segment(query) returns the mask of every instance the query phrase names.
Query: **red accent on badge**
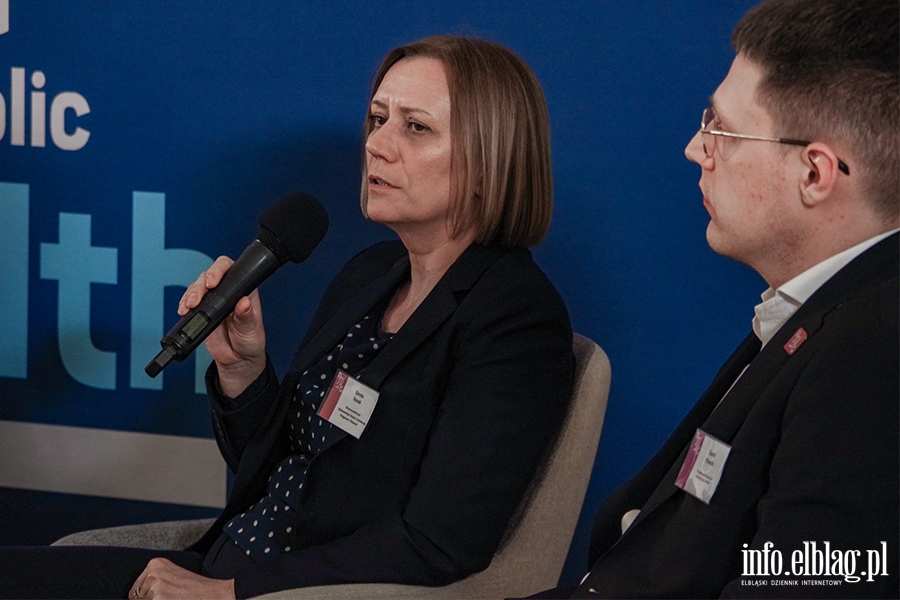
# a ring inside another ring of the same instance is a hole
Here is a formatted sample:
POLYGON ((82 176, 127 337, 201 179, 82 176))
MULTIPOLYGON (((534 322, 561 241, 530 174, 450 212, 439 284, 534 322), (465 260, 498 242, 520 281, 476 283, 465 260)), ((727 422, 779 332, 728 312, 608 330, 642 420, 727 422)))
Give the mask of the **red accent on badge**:
POLYGON ((317 415, 327 420, 330 419, 347 382, 348 376, 344 371, 338 370, 333 381, 332 385, 326 398, 319 410, 317 415))
POLYGON ((699 455, 706 433, 699 429, 696 432, 684 461, 683 465, 676 480, 675 485, 683 490, 699 455))
POLYGON ((783 346, 788 355, 793 355, 808 337, 807 333, 801 326, 793 335, 788 342, 783 346))

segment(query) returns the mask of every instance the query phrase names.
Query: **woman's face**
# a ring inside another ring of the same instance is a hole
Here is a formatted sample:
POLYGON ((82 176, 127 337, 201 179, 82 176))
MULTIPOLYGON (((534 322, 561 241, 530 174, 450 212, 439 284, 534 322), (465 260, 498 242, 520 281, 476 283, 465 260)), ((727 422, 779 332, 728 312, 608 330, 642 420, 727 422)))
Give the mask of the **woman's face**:
POLYGON ((443 64, 435 59, 417 57, 401 59, 388 70, 373 97, 369 110, 373 128, 365 143, 368 178, 367 215, 374 221, 388 225, 400 233, 444 237, 449 235, 448 215, 450 204, 451 148, 451 108, 448 84, 443 64))

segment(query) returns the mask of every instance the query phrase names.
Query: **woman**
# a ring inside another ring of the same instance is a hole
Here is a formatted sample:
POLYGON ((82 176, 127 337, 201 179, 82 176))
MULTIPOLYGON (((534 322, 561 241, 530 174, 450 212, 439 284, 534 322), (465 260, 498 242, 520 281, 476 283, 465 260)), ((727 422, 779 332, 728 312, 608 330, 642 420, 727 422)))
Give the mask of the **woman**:
MULTIPOLYGON (((508 49, 486 41, 444 36, 426 39, 389 52, 375 76, 367 124, 361 200, 364 215, 395 230, 401 241, 378 244, 354 257, 328 287, 288 374, 280 383, 267 357, 258 293, 240 300, 234 312, 206 342, 214 360, 207 377, 215 433, 227 463, 237 476, 224 513, 191 551, 151 560, 129 588, 131 598, 186 597, 246 597, 293 587, 352 582, 390 582, 441 586, 485 568, 564 416, 572 376, 571 330, 563 303, 525 249, 541 240, 549 225, 552 204, 548 119, 541 89, 530 69, 508 49), (339 372, 360 383, 373 412, 361 434, 350 435, 318 415, 339 372)), ((214 287, 233 262, 223 256, 188 288, 178 308, 181 315, 198 304, 206 289, 214 287)))

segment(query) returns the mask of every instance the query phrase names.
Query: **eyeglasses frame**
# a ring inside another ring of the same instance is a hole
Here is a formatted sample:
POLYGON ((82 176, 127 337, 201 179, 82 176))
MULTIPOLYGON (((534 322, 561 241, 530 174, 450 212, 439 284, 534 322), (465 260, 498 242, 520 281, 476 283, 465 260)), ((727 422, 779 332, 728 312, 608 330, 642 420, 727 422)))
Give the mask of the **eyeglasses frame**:
MULTIPOLYGON (((703 111, 700 128, 702 147, 707 158, 712 158, 712 153, 708 151, 702 134, 707 134, 717 136, 749 140, 766 141, 805 147, 813 142, 787 138, 779 138, 750 135, 705 128, 707 112, 711 109, 707 108, 703 111)), ((850 173, 848 165, 838 158, 838 169, 845 174, 849 176, 850 173)))

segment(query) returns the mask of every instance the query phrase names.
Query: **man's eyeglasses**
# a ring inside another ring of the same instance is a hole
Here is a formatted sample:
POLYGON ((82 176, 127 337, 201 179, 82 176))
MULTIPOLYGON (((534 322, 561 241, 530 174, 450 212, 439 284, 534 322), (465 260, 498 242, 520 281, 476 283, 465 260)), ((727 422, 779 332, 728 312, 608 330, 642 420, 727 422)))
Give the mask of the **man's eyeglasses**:
MULTIPOLYGON (((807 146, 812 142, 786 138, 779 138, 765 137, 735 133, 723 131, 711 128, 715 125, 716 117, 713 107, 708 107, 703 111, 700 132, 704 151, 707 158, 712 158, 714 152, 716 147, 716 141, 717 137, 726 137, 750 140, 766 141, 801 146, 807 146)), ((847 175, 850 174, 848 165, 838 158, 838 169, 847 175)))

